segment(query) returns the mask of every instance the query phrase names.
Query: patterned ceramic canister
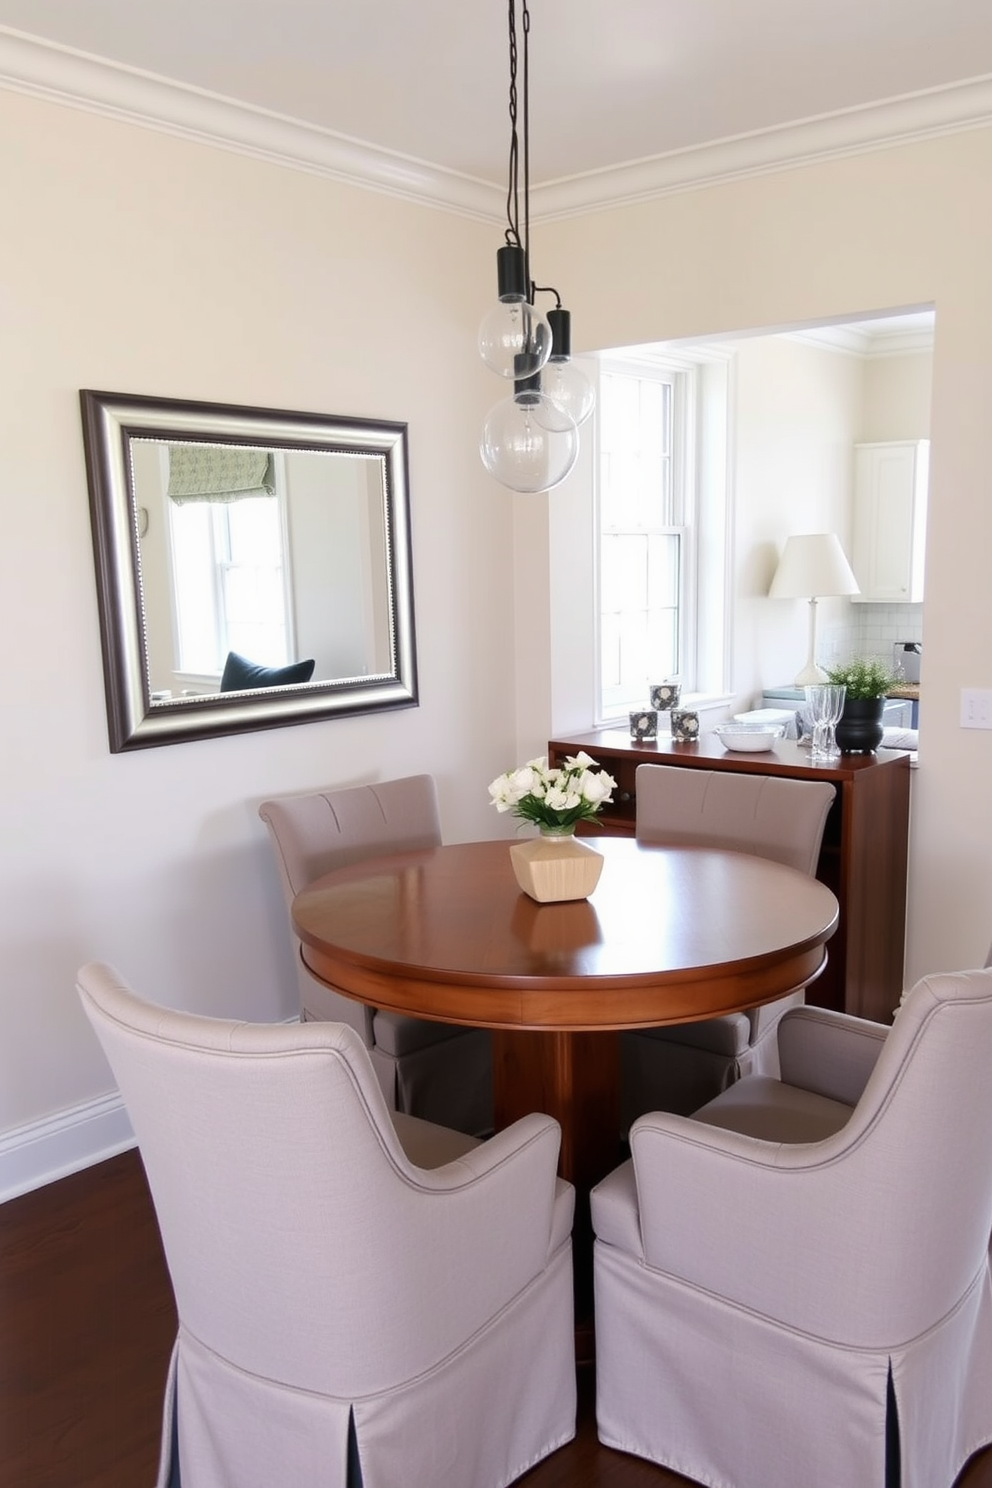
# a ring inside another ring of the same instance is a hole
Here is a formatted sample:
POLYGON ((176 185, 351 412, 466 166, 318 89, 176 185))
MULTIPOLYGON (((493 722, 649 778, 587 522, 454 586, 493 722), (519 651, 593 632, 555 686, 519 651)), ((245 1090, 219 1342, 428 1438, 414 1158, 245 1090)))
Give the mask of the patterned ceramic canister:
POLYGON ((679 706, 681 691, 680 684, 672 682, 665 682, 650 685, 650 696, 651 706, 658 710, 665 711, 670 710, 679 706))
POLYGON ((671 730, 673 740, 677 742, 693 742, 699 738, 699 717, 698 712, 690 710, 674 709, 671 712, 671 730))
POLYGON ((633 740, 657 740, 657 711, 653 709, 644 709, 630 712, 630 735, 633 740))

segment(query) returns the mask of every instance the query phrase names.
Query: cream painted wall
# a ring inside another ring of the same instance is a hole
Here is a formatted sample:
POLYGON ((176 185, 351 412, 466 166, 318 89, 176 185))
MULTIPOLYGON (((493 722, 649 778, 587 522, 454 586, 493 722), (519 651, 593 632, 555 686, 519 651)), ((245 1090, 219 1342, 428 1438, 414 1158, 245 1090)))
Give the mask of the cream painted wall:
POLYGON ((256 806, 266 795, 429 770, 438 778, 444 833, 454 840, 497 834, 502 827, 488 805, 485 784, 514 760, 513 659, 503 641, 513 628, 512 541, 506 494, 487 478, 477 455, 477 432, 494 390, 474 351, 475 325, 490 293, 496 235, 471 222, 108 119, 0 91, 0 198, 4 203, 0 384, 3 433, 0 599, 6 675, 0 695, 0 954, 0 1137, 113 1089, 110 1075, 75 998, 74 973, 89 958, 109 959, 149 998, 213 1013, 275 1020, 293 1013, 296 998, 285 913, 256 806), (421 707, 113 756, 109 754, 77 390, 87 388, 408 420, 421 707))
MULTIPOLYGON (((852 448, 861 427, 863 364, 857 359, 783 337, 757 337, 737 343, 736 352, 734 546, 733 690, 738 708, 759 705, 761 689, 789 683, 806 661, 808 646, 808 603, 804 600, 768 600, 768 589, 787 537, 794 533, 835 532, 850 554, 852 448)), ((817 604, 818 659, 829 662, 831 634, 846 621, 846 600, 824 599, 817 604)))
POLYGON ((861 440, 865 442, 897 441, 929 438, 933 373, 933 352, 918 352, 910 354, 881 357, 868 360, 865 365, 864 386, 864 413, 861 440))
POLYGON ((958 728, 960 688, 992 686, 992 626, 987 603, 987 555, 992 549, 992 448, 986 432, 992 397, 992 291, 988 270, 992 246, 992 204, 985 186, 992 172, 992 130, 980 130, 746 179, 540 227, 534 258, 567 296, 576 344, 584 350, 842 319, 884 308, 936 304, 938 329, 933 360, 932 439, 925 621, 927 706, 923 713, 919 770, 914 775, 907 975, 981 962, 992 934, 992 734, 958 728))

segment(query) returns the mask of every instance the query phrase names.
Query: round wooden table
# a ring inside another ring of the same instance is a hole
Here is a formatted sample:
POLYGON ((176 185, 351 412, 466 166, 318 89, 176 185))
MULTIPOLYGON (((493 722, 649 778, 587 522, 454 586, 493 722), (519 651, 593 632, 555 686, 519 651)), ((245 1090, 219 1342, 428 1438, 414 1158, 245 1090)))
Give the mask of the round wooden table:
POLYGON ((599 884, 588 901, 539 905, 518 890, 506 841, 469 843, 367 860, 326 875, 296 897, 292 913, 306 963, 315 975, 354 999, 396 1012, 493 1029, 495 1120, 499 1129, 528 1111, 543 1110, 562 1124, 561 1174, 586 1190, 616 1162, 619 1129, 617 1029, 697 1020, 771 1001, 813 981, 825 963, 825 944, 837 924, 837 900, 819 881, 768 860, 728 851, 641 845, 631 838, 595 838, 605 861, 599 884))
POLYGON ((293 916, 306 964, 320 979, 359 1001, 392 1011, 492 1029, 495 1126, 499 1129, 532 1110, 555 1116, 562 1129, 559 1172, 576 1186, 573 1240, 577 1359, 593 1357, 592 1251, 588 1190, 620 1160, 618 1029, 692 1021, 769 1002, 813 981, 825 965, 825 943, 837 927, 838 905, 832 892, 813 878, 767 860, 728 851, 641 845, 632 838, 597 837, 594 844, 606 859, 598 885, 588 901, 540 905, 518 890, 506 841, 452 845, 372 859, 330 873, 294 898, 293 916))

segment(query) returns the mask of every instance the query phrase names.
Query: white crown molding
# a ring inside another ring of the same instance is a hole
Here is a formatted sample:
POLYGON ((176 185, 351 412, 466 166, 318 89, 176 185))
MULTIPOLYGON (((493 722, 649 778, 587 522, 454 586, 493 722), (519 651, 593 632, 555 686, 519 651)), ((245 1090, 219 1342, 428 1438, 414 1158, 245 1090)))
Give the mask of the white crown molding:
MULTIPOLYGON (((305 123, 0 26, 0 87, 252 156, 280 166, 302 170, 486 222, 502 223, 506 188, 466 176, 305 123)), ((803 165, 986 126, 992 123, 992 77, 986 76, 576 176, 531 187, 531 221, 550 221, 803 165)))
POLYGON ((816 347, 842 351, 852 355, 870 359, 932 351, 934 338, 932 329, 893 329, 889 331, 862 331, 855 323, 842 326, 824 326, 793 333, 791 339, 816 347))
POLYGON ((699 189, 758 174, 763 174, 992 125, 992 76, 987 76, 817 117, 542 185, 531 190, 532 219, 552 220, 606 208, 629 205, 677 192, 699 189))
POLYGON ((612 349, 607 353, 597 354, 599 360, 611 367, 627 367, 640 371, 691 372, 704 365, 732 363, 737 349, 734 344, 728 344, 721 338, 715 338, 711 341, 702 338, 688 342, 671 342, 612 349))
POLYGON ((488 222, 502 220, 503 189, 375 146, 149 73, 0 27, 0 87, 210 145, 246 154, 280 166, 308 172, 488 222))
POLYGON ((132 1129, 120 1095, 114 1092, 7 1131, 0 1135, 0 1204, 115 1155, 136 1145, 132 1129))
POLYGON ((863 354, 869 359, 882 358, 892 356, 922 353, 933 353, 934 335, 923 332, 897 332, 890 335, 882 335, 873 337, 869 346, 863 354))

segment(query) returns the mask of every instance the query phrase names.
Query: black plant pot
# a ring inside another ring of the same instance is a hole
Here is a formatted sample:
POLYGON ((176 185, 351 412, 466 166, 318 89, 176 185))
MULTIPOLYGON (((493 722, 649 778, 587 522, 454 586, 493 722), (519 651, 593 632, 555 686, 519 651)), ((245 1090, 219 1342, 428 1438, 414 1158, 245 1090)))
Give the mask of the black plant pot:
POLYGON ((836 742, 842 754, 872 753, 880 744, 883 736, 882 718, 885 698, 871 699, 846 699, 842 715, 835 729, 836 742))

